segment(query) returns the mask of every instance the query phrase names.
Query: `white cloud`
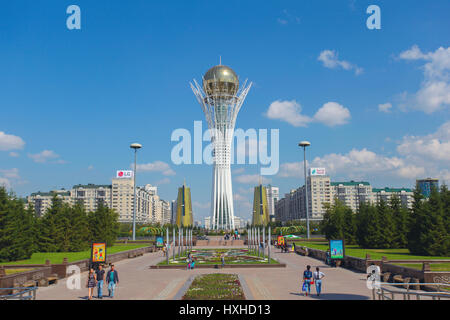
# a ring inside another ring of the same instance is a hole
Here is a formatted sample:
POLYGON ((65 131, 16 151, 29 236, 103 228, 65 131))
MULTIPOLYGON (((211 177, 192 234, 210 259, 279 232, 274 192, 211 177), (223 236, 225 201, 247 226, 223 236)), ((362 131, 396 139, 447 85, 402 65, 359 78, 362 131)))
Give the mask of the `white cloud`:
POLYGON ((245 184, 252 184, 256 185, 260 183, 267 184, 271 182, 271 180, 267 178, 261 176, 257 174, 253 174, 255 175, 242 175, 234 177, 235 180, 240 183, 245 184))
POLYGON ((341 125, 348 123, 349 119, 351 118, 349 109, 348 109, 341 105, 335 102, 327 102, 318 110, 314 116, 314 120, 322 123, 328 126, 332 126, 341 125))
POLYGON ((154 183, 156 184, 154 185, 158 186, 166 184, 170 184, 170 182, 171 182, 169 178, 164 178, 160 180, 154 183))
POLYGON ((3 176, 4 177, 10 179, 20 179, 19 172, 20 171, 16 168, 12 168, 14 169, 4 169, 0 170, 0 172, 3 176))
MULTIPOLYGON (((137 169, 138 171, 147 172, 161 172, 163 175, 168 176, 172 176, 176 175, 175 171, 170 168, 169 164, 166 163, 162 161, 156 161, 152 163, 142 164, 137 164, 137 169)), ((135 165, 131 164, 130 166, 131 168, 135 165)))
POLYGON ((20 137, 13 135, 7 134, 1 131, 0 132, 0 151, 5 151, 21 149, 24 147, 25 143, 20 137))
POLYGON ((385 104, 380 104, 378 105, 378 109, 380 112, 389 113, 391 112, 392 104, 390 103, 383 103, 385 104))
POLYGON ((339 60, 337 52, 333 50, 323 50, 319 55, 318 60, 322 62, 325 67, 332 69, 336 69, 341 68, 345 70, 354 70, 355 74, 358 75, 362 73, 363 73, 363 69, 347 61, 343 60, 339 60))
POLYGON ((440 126, 435 133, 424 136, 405 136, 397 148, 397 151, 402 155, 416 162, 420 160, 425 159, 440 161, 447 163, 450 163, 450 121, 448 121, 440 126))
POLYGON ((308 123, 313 120, 309 117, 301 114, 301 105, 294 100, 290 101, 284 101, 278 100, 273 102, 272 102, 265 114, 266 117, 270 119, 275 119, 284 121, 296 127, 306 127, 308 123))
POLYGON ((19 153, 15 152, 11 152, 10 151, 9 156, 14 157, 19 157, 20 156, 19 153))
POLYGON ((443 108, 450 106, 450 47, 445 48, 441 47, 433 52, 423 53, 416 44, 409 49, 399 54, 399 58, 405 60, 411 61, 422 60, 427 61, 422 68, 424 71, 424 78, 418 91, 411 96, 406 94, 406 105, 413 109, 420 110, 428 114, 430 114, 443 108))
MULTIPOLYGON (((391 156, 376 153, 366 148, 358 149, 354 148, 346 153, 331 153, 318 157, 307 163, 307 167, 325 167, 334 182, 339 179, 351 180, 360 180, 364 179, 372 182, 377 180, 394 181, 404 183, 406 179, 410 185, 414 185, 414 180, 418 178, 435 177, 443 181, 450 182, 450 172, 448 164, 450 163, 450 120, 443 124, 433 133, 423 136, 405 136, 398 141, 390 141, 397 144, 397 155, 391 156)), ((281 163, 278 178, 290 178, 303 179, 303 162, 281 163)))
POLYGON ((51 150, 43 150, 42 152, 35 154, 28 154, 28 158, 29 156, 34 162, 39 163, 45 163, 52 159, 58 159, 58 160, 54 161, 57 163, 65 163, 65 161, 57 158, 61 157, 53 151, 51 150))
POLYGON ((279 100, 272 102, 267 111, 264 115, 270 119, 275 119, 287 122, 295 127, 305 127, 312 122, 318 122, 328 126, 333 126, 346 124, 351 117, 349 109, 336 102, 327 102, 315 113, 314 117, 311 117, 301 114, 301 105, 294 100, 290 101, 284 101, 279 100))
POLYGON ((280 170, 278 176, 280 177, 301 178, 304 176, 304 167, 303 162, 293 162, 289 163, 284 163, 280 165, 280 170))
POLYGON ((24 183, 24 181, 22 181, 17 168, 14 168, 10 169, 0 169, 0 186, 2 186, 8 189, 11 188, 12 184, 20 183, 24 183))
POLYGON ((89 165, 88 168, 89 172, 90 171, 94 169, 94 166, 93 165, 89 165))
POLYGON ((245 172, 245 168, 237 168, 239 169, 235 169, 231 172, 234 174, 241 174, 245 172))

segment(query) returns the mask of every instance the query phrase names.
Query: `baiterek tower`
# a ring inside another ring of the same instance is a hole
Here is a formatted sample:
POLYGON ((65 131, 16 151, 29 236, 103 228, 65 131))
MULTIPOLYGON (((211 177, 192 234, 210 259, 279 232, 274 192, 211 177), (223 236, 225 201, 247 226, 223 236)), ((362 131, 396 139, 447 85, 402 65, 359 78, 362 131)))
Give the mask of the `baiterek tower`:
POLYGON ((240 109, 250 89, 252 83, 247 84, 246 80, 240 89, 238 75, 229 67, 220 64, 209 69, 203 77, 202 87, 195 80, 190 84, 194 93, 204 112, 211 134, 211 141, 214 149, 213 154, 212 194, 211 205, 211 229, 216 230, 232 230, 235 228, 230 160, 230 154, 236 119, 240 109))

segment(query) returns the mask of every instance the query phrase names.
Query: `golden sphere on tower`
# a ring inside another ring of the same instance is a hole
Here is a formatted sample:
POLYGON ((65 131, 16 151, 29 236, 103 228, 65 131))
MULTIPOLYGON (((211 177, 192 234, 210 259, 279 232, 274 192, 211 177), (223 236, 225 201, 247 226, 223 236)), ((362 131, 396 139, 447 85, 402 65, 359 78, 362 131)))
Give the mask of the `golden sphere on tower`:
POLYGON ((205 74, 203 78, 203 88, 205 92, 208 96, 214 96, 221 97, 234 96, 237 92, 239 88, 239 81, 238 77, 234 71, 229 67, 222 65, 217 65, 208 70, 205 74))

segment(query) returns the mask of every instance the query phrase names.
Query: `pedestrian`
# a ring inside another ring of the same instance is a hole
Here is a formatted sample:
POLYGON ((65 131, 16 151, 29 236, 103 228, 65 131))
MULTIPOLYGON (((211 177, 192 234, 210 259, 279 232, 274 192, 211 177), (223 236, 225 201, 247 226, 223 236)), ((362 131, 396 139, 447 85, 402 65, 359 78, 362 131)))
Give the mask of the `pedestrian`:
POLYGON ((316 267, 316 271, 313 274, 313 276, 315 283, 316 290, 317 296, 320 296, 321 292, 322 284, 322 280, 325 276, 325 274, 319 270, 319 267, 316 267))
POLYGON ((222 268, 224 267, 225 263, 225 256, 224 252, 221 256, 222 268))
POLYGON ((96 272, 97 287, 98 293, 98 298, 101 299, 102 299, 102 295, 104 276, 105 278, 105 272, 103 269, 102 265, 100 265, 99 264, 98 269, 96 272))
POLYGON ((195 265, 195 258, 192 258, 191 267, 192 271, 194 269, 195 265))
POLYGON ((93 295, 94 289, 96 286, 96 275, 93 268, 90 268, 89 273, 87 279, 87 283, 86 285, 88 289, 88 299, 91 300, 93 295))
POLYGON ((312 272, 310 271, 311 267, 310 265, 307 265, 307 267, 303 274, 303 281, 305 285, 306 283, 306 288, 305 293, 307 297, 309 292, 310 293, 311 282, 312 276, 312 272))
POLYGON ((111 268, 108 272, 106 278, 107 284, 108 282, 108 287, 109 297, 112 298, 114 297, 114 293, 116 285, 119 283, 119 279, 117 270, 115 270, 115 266, 111 264, 111 268))

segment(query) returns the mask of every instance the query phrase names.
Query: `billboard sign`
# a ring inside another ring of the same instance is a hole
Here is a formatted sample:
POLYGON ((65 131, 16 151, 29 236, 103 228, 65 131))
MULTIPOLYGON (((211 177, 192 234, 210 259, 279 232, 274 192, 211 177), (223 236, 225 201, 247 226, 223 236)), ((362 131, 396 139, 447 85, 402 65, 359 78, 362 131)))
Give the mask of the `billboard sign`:
POLYGON ((133 178, 133 171, 131 170, 118 170, 116 173, 116 178, 133 178))
POLYGON ((158 236, 157 238, 156 236, 156 247, 158 248, 162 248, 164 245, 164 240, 162 236, 158 236))
POLYGON ((325 168, 310 168, 310 175, 313 176, 321 176, 326 175, 326 171, 325 168))
POLYGON ((330 240, 329 242, 330 254, 330 258, 333 259, 344 259, 344 254, 345 256, 344 249, 344 241, 342 240, 330 240))
POLYGON ((92 243, 91 257, 91 261, 95 263, 96 262, 103 262, 103 264, 106 260, 106 243, 92 243))

